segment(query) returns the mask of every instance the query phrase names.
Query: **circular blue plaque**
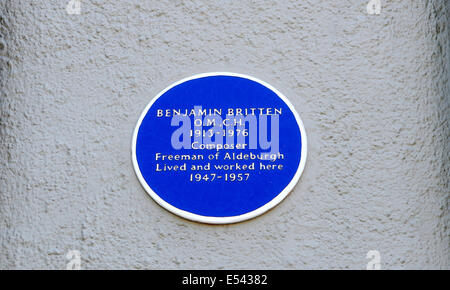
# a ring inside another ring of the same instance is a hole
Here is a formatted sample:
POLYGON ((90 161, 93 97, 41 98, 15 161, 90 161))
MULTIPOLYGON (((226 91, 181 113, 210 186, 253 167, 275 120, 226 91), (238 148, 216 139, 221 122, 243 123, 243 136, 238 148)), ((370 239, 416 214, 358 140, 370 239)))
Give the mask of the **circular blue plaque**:
POLYGON ((145 108, 138 121, 133 135, 132 146, 133 165, 139 180, 146 191, 158 204, 175 214, 193 221, 216 224, 222 224, 238 222, 255 217, 269 210, 283 200, 293 188, 299 179, 305 166, 307 147, 305 130, 302 121, 292 105, 285 96, 269 84, 250 76, 226 72, 198 74, 181 80, 171 85, 158 94, 145 108))

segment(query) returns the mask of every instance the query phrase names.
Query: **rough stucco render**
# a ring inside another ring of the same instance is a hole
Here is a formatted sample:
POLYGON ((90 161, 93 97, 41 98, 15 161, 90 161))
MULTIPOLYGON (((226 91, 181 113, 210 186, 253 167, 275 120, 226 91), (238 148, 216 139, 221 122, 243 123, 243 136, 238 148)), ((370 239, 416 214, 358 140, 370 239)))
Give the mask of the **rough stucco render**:
POLYGON ((303 1, 173 1, 107 1, 93 0, 81 2, 81 15, 67 15, 65 1, 0 1, 0 67, 1 71, 0 128, 0 268, 65 269, 68 250, 80 250, 83 268, 180 269, 265 268, 288 269, 366 269, 368 250, 380 251, 382 269, 449 269, 449 115, 449 4, 446 0, 412 1, 382 1, 381 15, 367 15, 367 0, 303 1), (286 200, 265 215, 243 223, 223 226, 210 226, 187 221, 171 214, 156 204, 145 192, 136 178, 131 162, 131 135, 140 113, 153 96, 172 82, 194 73, 227 70, 253 75, 269 82, 289 97, 304 121, 309 141, 308 161, 302 178, 286 200))

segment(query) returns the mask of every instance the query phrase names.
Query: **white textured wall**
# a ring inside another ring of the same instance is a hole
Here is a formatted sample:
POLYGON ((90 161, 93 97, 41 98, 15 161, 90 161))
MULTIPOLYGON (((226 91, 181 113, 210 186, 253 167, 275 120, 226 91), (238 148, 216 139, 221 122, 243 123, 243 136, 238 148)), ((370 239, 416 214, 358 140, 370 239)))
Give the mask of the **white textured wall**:
POLYGON ((302 1, 266 1, 224 0, 187 1, 97 0, 83 1, 81 15, 67 15, 65 8, 67 1, 0 0, 0 45, 1 93, 0 106, 0 268, 65 268, 67 251, 72 249, 81 251, 83 268, 283 268, 345 268, 366 269, 368 250, 380 250, 383 269, 449 268, 449 115, 449 4, 444 0, 422 0, 383 1, 381 15, 366 15, 366 0, 302 1), (202 225, 181 219, 162 209, 144 192, 133 171, 130 154, 131 135, 141 111, 156 93, 172 82, 194 73, 224 69, 254 75, 271 83, 289 97, 304 121, 309 139, 308 162, 302 178, 288 198, 267 214, 248 222, 225 226, 202 225))

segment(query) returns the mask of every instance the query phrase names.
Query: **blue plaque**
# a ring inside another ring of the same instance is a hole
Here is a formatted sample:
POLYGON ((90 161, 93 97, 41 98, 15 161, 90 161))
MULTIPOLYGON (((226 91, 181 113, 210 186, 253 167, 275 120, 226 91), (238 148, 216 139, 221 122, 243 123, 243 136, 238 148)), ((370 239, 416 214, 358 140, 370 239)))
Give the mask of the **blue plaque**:
POLYGON ((307 148, 305 130, 301 119, 288 99, 271 85, 253 77, 236 73, 219 72, 201 74, 186 78, 171 85, 158 94, 145 108, 138 121, 133 135, 132 146, 133 165, 139 180, 146 191, 158 204, 175 214, 193 221, 216 224, 222 224, 238 222, 255 217, 269 210, 283 200, 293 188, 299 179, 305 166, 307 148))

